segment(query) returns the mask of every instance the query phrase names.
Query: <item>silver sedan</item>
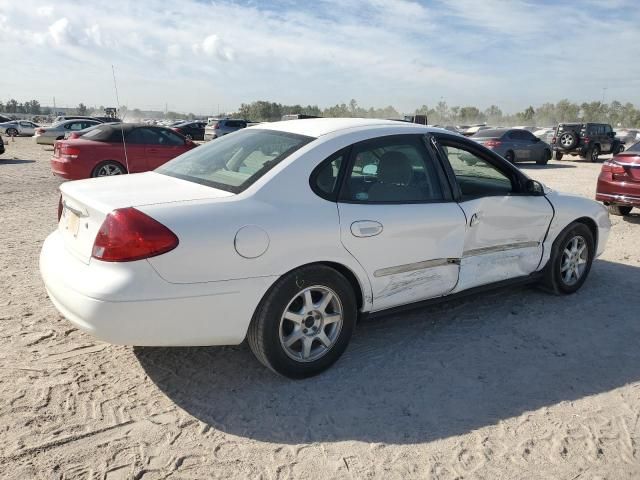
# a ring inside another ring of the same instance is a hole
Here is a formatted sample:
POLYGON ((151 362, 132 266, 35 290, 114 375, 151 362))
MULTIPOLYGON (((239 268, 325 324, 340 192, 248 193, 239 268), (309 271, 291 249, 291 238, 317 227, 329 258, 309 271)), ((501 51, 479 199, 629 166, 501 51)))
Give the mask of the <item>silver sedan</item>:
POLYGON ((4 133, 8 136, 31 136, 35 134, 35 130, 40 126, 30 121, 24 120, 16 120, 7 122, 0 124, 0 133, 4 133))
POLYGON ((58 140, 62 140, 69 134, 75 131, 79 131, 95 125, 101 124, 102 122, 96 120, 84 119, 77 119, 73 120, 68 120, 57 123, 49 127, 42 127, 35 130, 35 139, 36 143, 46 145, 53 145, 58 140))

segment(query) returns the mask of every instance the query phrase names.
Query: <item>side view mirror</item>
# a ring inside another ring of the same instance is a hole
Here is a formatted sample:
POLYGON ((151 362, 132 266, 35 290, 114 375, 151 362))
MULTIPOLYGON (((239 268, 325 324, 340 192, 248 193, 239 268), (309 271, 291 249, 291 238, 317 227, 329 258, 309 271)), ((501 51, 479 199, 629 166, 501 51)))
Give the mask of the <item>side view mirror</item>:
POLYGON ((611 137, 615 137, 616 136, 616 132, 609 132, 609 134, 611 137))
POLYGON ((528 179, 525 186, 528 194, 535 196, 543 196, 545 193, 544 185, 540 182, 536 180, 528 179))

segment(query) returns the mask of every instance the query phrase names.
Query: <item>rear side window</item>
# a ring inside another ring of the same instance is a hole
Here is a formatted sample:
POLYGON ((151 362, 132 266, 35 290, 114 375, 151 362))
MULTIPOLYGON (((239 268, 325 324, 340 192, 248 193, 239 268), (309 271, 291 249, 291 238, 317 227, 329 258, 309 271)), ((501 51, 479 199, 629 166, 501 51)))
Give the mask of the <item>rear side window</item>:
POLYGON ((437 170, 420 137, 413 135, 399 135, 364 142, 354 145, 352 149, 350 166, 346 173, 343 189, 340 196, 341 200, 358 203, 414 203, 443 201, 444 197, 437 170))
POLYGON ((194 149, 165 164, 155 171, 159 173, 210 186, 235 193, 241 192, 261 177, 281 161, 309 142, 314 138, 277 131, 247 129, 225 136, 194 149))

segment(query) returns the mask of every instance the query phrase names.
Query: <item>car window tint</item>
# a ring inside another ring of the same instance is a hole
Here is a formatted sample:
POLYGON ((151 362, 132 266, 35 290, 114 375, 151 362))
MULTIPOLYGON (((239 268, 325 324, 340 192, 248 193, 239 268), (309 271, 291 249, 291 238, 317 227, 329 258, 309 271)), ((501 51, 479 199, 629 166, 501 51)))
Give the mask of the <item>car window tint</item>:
POLYGON ((73 131, 78 131, 83 129, 84 127, 82 122, 74 122, 68 125, 68 129, 72 130, 73 131))
POLYGON ((374 203, 403 203, 437 201, 444 199, 436 168, 428 154, 419 136, 399 136, 386 139, 360 143, 354 146, 352 155, 353 163, 348 174, 342 199, 353 202, 374 203))
POLYGON ((159 136, 154 130, 147 128, 139 128, 132 130, 126 138, 127 143, 133 144, 150 145, 160 145, 159 136))
POLYGON ((316 172, 313 180, 315 188, 321 193, 325 194, 328 196, 334 194, 337 184, 338 174, 345 156, 344 152, 340 152, 335 154, 325 161, 316 172))
POLYGON ((185 143, 183 138, 176 134, 170 131, 166 130, 159 130, 159 140, 162 145, 169 146, 181 146, 185 143))
POLYGON ((454 172, 462 194, 464 198, 501 195, 507 195, 513 191, 511 180, 502 172, 485 160, 470 151, 451 145, 445 145, 444 151, 454 172))

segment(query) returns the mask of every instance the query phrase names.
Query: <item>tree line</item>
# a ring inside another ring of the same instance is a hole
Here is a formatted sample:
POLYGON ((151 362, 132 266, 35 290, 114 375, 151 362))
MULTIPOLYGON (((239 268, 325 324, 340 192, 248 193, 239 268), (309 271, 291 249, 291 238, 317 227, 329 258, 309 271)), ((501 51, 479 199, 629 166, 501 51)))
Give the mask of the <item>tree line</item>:
MULTIPOLYGON (((411 113, 427 115, 429 124, 446 125, 466 125, 478 123, 486 123, 497 126, 527 125, 536 126, 553 126, 558 123, 579 121, 586 122, 606 122, 615 126, 640 127, 640 111, 631 103, 622 103, 616 100, 607 104, 600 101, 586 102, 580 104, 564 99, 554 103, 544 103, 536 108, 530 106, 520 112, 509 114, 504 113, 499 106, 493 105, 483 110, 473 106, 449 106, 446 101, 441 101, 432 106, 423 105, 411 113)), ((242 103, 238 110, 227 115, 234 118, 242 118, 254 121, 276 121, 289 114, 301 114, 326 117, 401 118, 401 114, 391 105, 381 108, 362 108, 356 100, 352 99, 348 104, 342 103, 324 108, 314 105, 289 105, 262 100, 249 103, 242 103)), ((44 107, 35 99, 23 103, 11 99, 4 102, 0 101, 0 112, 39 115, 48 115, 55 114, 51 107, 44 107)), ((128 116, 135 119, 146 117, 161 117, 175 119, 194 119, 198 117, 192 113, 184 114, 177 112, 152 112, 135 109, 129 111, 126 106, 120 106, 119 113, 122 119, 128 116)), ((95 114, 103 114, 104 107, 88 107, 81 102, 75 109, 66 108, 61 110, 80 115, 95 114)))
MULTIPOLYGON (((545 103, 535 108, 531 105, 519 113, 505 114, 496 104, 482 110, 474 106, 450 106, 443 100, 432 106, 424 105, 414 110, 413 114, 427 114, 429 124, 446 125, 466 125, 478 123, 486 123, 497 126, 529 125, 534 126, 553 126, 558 123, 578 121, 587 122, 606 122, 615 126, 640 127, 640 110, 628 102, 624 104, 616 100, 608 104, 598 101, 579 104, 564 99, 554 103, 545 103)), ((230 116, 237 118, 243 118, 255 121, 276 121, 288 114, 301 114, 328 117, 400 118, 403 116, 392 106, 381 108, 364 108, 359 106, 356 100, 352 99, 348 104, 342 103, 322 109, 316 105, 289 105, 266 101, 255 101, 251 103, 243 103, 237 111, 230 116)))

